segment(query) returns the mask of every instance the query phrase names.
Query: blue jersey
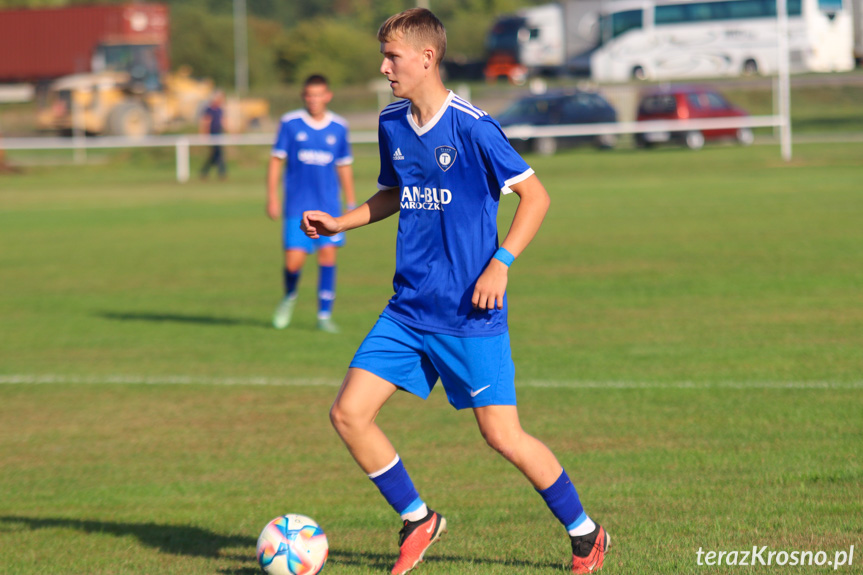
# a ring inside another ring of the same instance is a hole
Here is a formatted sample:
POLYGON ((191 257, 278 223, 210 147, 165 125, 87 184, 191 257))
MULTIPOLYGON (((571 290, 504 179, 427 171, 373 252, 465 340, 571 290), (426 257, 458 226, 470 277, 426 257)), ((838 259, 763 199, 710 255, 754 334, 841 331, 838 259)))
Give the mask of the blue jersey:
POLYGON ((352 163, 351 149, 348 140, 348 124, 343 118, 330 112, 320 122, 316 121, 304 110, 298 110, 282 116, 277 137, 272 149, 272 155, 287 160, 287 165, 284 180, 285 198, 283 210, 285 218, 300 218, 306 210, 321 210, 335 217, 341 215, 340 184, 335 167, 352 163))
POLYGON ((381 169, 377 184, 380 189, 399 188, 400 202, 396 255, 396 269, 393 282, 394 294, 384 312, 411 327, 437 333, 460 336, 493 336, 507 331, 507 306, 505 297, 502 310, 474 310, 471 300, 476 282, 498 248, 497 215, 500 196, 511 191, 508 187, 529 177, 534 172, 512 148, 497 122, 486 113, 450 92, 444 106, 424 127, 417 126, 411 115, 411 103, 406 100, 394 103, 383 110, 379 120, 379 145, 381 169))

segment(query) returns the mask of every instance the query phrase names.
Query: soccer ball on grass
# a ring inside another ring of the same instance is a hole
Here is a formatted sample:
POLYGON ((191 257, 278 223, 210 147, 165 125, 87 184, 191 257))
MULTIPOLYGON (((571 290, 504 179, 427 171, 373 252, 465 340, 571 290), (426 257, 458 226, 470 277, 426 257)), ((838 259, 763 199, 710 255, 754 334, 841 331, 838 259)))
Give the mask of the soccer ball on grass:
POLYGON ((269 522, 260 534, 257 544, 257 559, 264 572, 270 575, 316 575, 324 568, 328 555, 328 544, 326 535, 319 525, 309 517, 297 514, 288 514, 276 518, 269 522))

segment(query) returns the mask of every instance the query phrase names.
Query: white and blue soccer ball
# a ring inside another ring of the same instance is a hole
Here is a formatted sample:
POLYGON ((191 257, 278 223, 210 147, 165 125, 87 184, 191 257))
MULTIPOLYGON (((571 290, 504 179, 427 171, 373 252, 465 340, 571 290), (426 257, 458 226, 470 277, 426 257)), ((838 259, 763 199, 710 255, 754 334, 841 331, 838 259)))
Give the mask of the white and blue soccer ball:
POLYGON ((297 514, 287 514, 271 520, 259 535, 256 551, 258 562, 264 572, 270 575, 316 575, 323 569, 328 557, 328 543, 326 535, 320 526, 309 517, 297 514))

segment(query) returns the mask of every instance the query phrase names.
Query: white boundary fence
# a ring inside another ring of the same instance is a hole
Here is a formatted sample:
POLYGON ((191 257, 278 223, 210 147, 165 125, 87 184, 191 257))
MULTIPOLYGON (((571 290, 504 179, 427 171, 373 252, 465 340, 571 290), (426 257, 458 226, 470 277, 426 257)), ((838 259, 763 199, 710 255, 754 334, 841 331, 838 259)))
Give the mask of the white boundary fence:
MULTIPOLYGON (((169 135, 140 138, 111 137, 35 138, 0 138, 0 149, 11 150, 37 150, 68 149, 82 155, 89 149, 111 149, 145 147, 175 147, 177 181, 181 183, 188 182, 190 175, 190 147, 220 145, 229 146, 272 146, 273 134, 245 134, 241 135, 169 135)), ((528 139, 542 137, 554 137, 631 134, 657 132, 680 132, 725 129, 771 127, 788 129, 782 116, 753 116, 696 120, 653 121, 544 126, 512 126, 505 129, 507 136, 513 139, 528 139)), ((350 140, 352 144, 377 143, 377 131, 351 131, 350 140)))
POLYGON ((504 129, 508 137, 526 139, 540 137, 587 136, 596 135, 614 135, 659 132, 681 132, 726 129, 766 127, 784 127, 784 120, 779 116, 746 116, 742 117, 705 119, 697 120, 656 120, 648 121, 545 126, 512 126, 504 129))
MULTIPOLYGON (((86 149, 110 149, 160 147, 171 147, 175 148, 177 182, 186 183, 190 176, 190 147, 195 146, 211 146, 215 145, 232 146, 272 146, 274 139, 273 134, 244 134, 242 135, 173 135, 151 136, 143 138, 113 137, 82 137, 62 138, 58 137, 42 138, 0 138, 0 149, 11 150, 49 150, 64 149, 73 150, 77 153, 86 153, 86 149)), ((350 142, 355 143, 377 143, 377 133, 369 131, 350 132, 350 142)))

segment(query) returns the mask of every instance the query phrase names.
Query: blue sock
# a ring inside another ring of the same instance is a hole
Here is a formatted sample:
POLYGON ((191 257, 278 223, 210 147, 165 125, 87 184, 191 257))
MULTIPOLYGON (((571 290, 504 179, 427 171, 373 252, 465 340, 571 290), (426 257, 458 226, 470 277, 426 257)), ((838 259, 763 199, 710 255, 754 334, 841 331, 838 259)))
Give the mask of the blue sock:
POLYGON ((291 272, 286 267, 283 271, 284 276, 284 289, 286 297, 292 297, 296 296, 297 288, 301 273, 301 271, 291 272))
POLYGON ((565 526, 568 531, 576 528, 589 519, 584 510, 575 488, 564 470, 554 484, 545 490, 537 490, 557 519, 565 526))
POLYGON ((319 309, 318 318, 327 318, 331 316, 335 297, 336 271, 336 265, 331 266, 320 266, 319 271, 318 299, 319 303, 319 309))
POLYGON ((413 484, 399 457, 397 455, 395 460, 389 465, 381 470, 369 475, 369 477, 375 484, 388 503, 392 506, 395 511, 401 515, 422 507, 424 504, 413 484))

